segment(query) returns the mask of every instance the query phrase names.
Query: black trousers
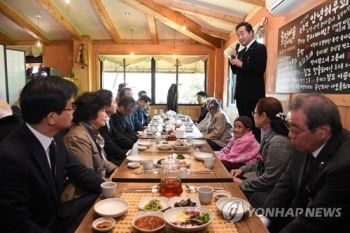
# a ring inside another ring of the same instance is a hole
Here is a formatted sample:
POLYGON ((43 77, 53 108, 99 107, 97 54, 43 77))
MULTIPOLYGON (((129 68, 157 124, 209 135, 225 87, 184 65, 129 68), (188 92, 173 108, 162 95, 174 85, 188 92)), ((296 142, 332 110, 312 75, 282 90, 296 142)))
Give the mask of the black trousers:
POLYGON ((259 143, 261 142, 261 129, 255 127, 254 117, 252 116, 252 112, 253 112, 255 108, 257 103, 260 100, 255 100, 243 101, 238 98, 237 97, 236 102, 239 115, 240 116, 245 116, 249 117, 252 121, 252 132, 259 143))

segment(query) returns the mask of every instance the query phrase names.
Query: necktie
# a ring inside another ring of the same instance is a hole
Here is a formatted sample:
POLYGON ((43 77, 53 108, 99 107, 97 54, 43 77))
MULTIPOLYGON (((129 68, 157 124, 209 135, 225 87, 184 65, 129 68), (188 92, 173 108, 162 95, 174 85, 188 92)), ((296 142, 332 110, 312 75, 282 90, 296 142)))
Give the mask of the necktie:
POLYGON ((49 155, 51 166, 51 170, 53 177, 56 183, 56 168, 55 151, 55 146, 56 146, 54 141, 53 139, 49 147, 49 155))
POLYGON ((307 163, 306 168, 304 174, 305 175, 308 171, 310 166, 315 159, 315 157, 311 154, 307 154, 307 163))

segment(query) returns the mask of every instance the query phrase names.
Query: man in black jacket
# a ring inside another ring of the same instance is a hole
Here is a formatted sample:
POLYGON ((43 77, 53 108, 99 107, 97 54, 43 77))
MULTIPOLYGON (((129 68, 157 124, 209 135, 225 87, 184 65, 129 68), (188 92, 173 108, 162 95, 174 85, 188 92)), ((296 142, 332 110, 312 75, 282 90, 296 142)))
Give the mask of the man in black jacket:
POLYGON ((20 126, 22 122, 16 117, 14 116, 10 107, 6 101, 0 100, 0 142, 12 132, 19 126, 20 126))
POLYGON ((104 150, 107 156, 107 159, 118 166, 122 163, 126 156, 126 152, 133 147, 134 142, 130 139, 119 132, 114 128, 112 118, 111 120, 110 116, 116 113, 117 104, 113 96, 112 92, 108 90, 103 89, 96 92, 99 97, 105 102, 106 107, 106 112, 109 118, 105 126, 100 128, 99 131, 104 139, 105 141, 104 150))
POLYGON ((208 96, 206 92, 202 91, 201 91, 197 93, 197 98, 198 104, 202 105, 201 106, 201 110, 200 115, 198 119, 195 123, 199 124, 206 116, 208 112, 207 108, 206 107, 206 101, 208 96))
POLYGON ((265 45, 257 42, 254 38, 254 32, 251 25, 245 21, 236 26, 236 31, 238 38, 240 44, 246 48, 238 52, 234 50, 231 53, 231 58, 229 61, 233 74, 236 74, 236 87, 234 95, 236 101, 238 112, 240 116, 247 116, 251 118, 253 122, 252 131, 259 143, 261 140, 261 130, 255 127, 254 117, 252 115, 258 101, 265 96, 265 90, 264 73, 266 68, 267 58, 267 53, 265 45))

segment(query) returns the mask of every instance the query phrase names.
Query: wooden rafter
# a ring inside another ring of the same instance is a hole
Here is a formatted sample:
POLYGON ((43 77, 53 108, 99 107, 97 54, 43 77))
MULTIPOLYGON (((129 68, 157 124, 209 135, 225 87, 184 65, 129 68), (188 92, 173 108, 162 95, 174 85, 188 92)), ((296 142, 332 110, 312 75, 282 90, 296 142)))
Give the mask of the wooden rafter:
POLYGON ((69 21, 62 13, 53 3, 51 0, 37 0, 37 1, 47 12, 51 14, 51 15, 67 32, 76 40, 82 40, 82 37, 78 31, 69 21))
POLYGON ((117 45, 122 43, 122 40, 109 15, 101 0, 90 0, 90 2, 99 16, 101 20, 117 45))
POLYGON ((153 0, 119 0, 125 3, 146 14, 152 16, 159 21, 168 26, 197 41, 202 44, 212 48, 221 48, 221 40, 204 33, 201 30, 201 26, 197 23, 188 18, 182 14, 178 12, 154 3, 153 0), (182 30, 182 28, 184 21, 188 30, 182 30))
POLYGON ((265 0, 241 0, 241 1, 255 5, 262 7, 265 7, 265 0))
POLYGON ((15 45, 16 44, 16 40, 15 40, 6 34, 2 32, 0 32, 0 36, 1 40, 5 42, 5 44, 15 45))
POLYGON ((209 19, 212 20, 225 23, 237 24, 243 21, 243 18, 225 13, 224 12, 216 11, 207 8, 201 7, 197 5, 181 2, 173 0, 154 0, 155 3, 168 7, 172 7, 180 10, 185 13, 192 15, 199 16, 203 17, 204 16, 209 19))
POLYGON ((151 16, 147 15, 148 25, 150 32, 152 40, 152 44, 159 44, 159 41, 157 29, 156 22, 153 16, 151 16))
POLYGON ((202 32, 209 34, 215 37, 222 38, 220 39, 228 40, 229 38, 229 33, 227 32, 225 32, 218 30, 217 29, 208 27, 202 26, 202 32))
POLYGON ((0 0, 0 12, 8 18, 27 32, 32 36, 37 39, 41 40, 44 43, 48 45, 52 44, 51 43, 50 40, 46 37, 33 25, 29 23, 15 12, 2 2, 0 0))

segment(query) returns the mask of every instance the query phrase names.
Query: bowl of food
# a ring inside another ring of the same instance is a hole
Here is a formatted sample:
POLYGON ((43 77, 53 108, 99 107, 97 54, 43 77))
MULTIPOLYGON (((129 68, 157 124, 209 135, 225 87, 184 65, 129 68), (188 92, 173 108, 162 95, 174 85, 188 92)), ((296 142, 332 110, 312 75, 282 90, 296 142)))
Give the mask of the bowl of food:
POLYGON ((135 213, 132 219, 132 226, 136 229, 141 232, 154 232, 158 231, 164 227, 165 223, 162 212, 149 212, 142 211, 135 213))
POLYGON ((105 217, 113 218, 118 217, 126 213, 127 210, 129 206, 128 202, 123 199, 117 198, 110 198, 99 201, 94 206, 94 208, 95 212, 99 215, 105 217))
POLYGON ((176 197, 172 197, 169 201, 169 204, 171 208, 184 207, 201 207, 201 205, 199 201, 196 197, 180 197, 174 196, 176 197))
POLYGON ((102 217, 97 219, 92 223, 92 227, 97 231, 101 232, 105 232, 110 231, 114 227, 116 222, 115 221, 113 218, 102 217))
POLYGON ((164 144, 160 143, 157 145, 158 149, 163 150, 168 150, 172 148, 171 144, 164 144))
POLYGON ((133 162, 143 162, 141 161, 146 160, 146 157, 141 155, 131 155, 126 157, 128 161, 133 162))
POLYGON ((188 150, 188 148, 192 145, 185 140, 178 140, 172 144, 173 148, 177 150, 188 150))
POLYGON ((204 158, 213 157, 213 154, 205 152, 195 152, 194 151, 193 156, 198 160, 204 161, 204 158))
POLYGON ((139 204, 139 208, 142 210, 150 212, 157 212, 162 211, 168 208, 169 208, 169 202, 167 198, 165 197, 144 197, 140 199, 139 204))
POLYGON ((154 159, 153 162, 154 160, 154 165, 159 168, 162 167, 162 161, 166 160, 164 159, 166 158, 162 158, 160 159, 154 159))
POLYGON ((212 222, 214 218, 214 214, 210 210, 202 208, 196 207, 177 207, 179 208, 174 208, 166 210, 163 215, 164 219, 168 224, 168 225, 177 230, 181 232, 193 232, 201 230, 205 228, 212 222))
POLYGON ((246 201, 242 199, 233 197, 229 197, 227 198, 222 198, 217 201, 216 204, 217 209, 222 213, 224 219, 229 222, 236 222, 242 219, 243 215, 247 213, 250 208, 250 204, 246 201))
POLYGON ((214 198, 217 200, 221 199, 222 198, 227 198, 231 197, 231 193, 227 191, 223 190, 217 190, 219 191, 215 191, 213 194, 214 198))
POLYGON ((141 165, 140 164, 139 162, 131 162, 127 163, 127 166, 131 168, 137 168, 141 165))

